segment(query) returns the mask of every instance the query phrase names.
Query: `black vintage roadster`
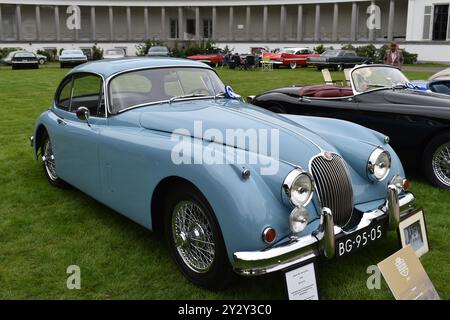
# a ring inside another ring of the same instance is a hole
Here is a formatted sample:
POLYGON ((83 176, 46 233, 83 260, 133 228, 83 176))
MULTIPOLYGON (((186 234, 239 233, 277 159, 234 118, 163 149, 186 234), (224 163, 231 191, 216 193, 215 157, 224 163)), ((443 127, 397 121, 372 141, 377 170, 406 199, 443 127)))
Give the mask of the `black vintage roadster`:
POLYGON ((449 96, 435 93, 420 91, 414 87, 398 68, 383 65, 360 65, 351 70, 350 75, 351 86, 345 87, 329 85, 319 85, 297 86, 275 89, 247 99, 253 104, 278 113, 283 113, 335 118, 354 122, 385 134, 390 137, 392 145, 410 170, 421 169, 430 182, 442 188, 450 189, 450 101, 449 96))

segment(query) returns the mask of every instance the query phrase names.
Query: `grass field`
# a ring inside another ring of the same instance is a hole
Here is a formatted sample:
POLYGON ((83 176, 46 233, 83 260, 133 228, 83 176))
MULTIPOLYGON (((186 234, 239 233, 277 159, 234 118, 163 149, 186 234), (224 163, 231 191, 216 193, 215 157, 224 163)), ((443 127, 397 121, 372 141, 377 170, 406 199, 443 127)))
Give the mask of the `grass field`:
MULTIPOLYGON (((177 270, 162 239, 73 188, 68 190, 60 190, 48 185, 40 164, 34 161, 28 139, 32 133, 35 120, 41 112, 48 108, 57 85, 68 70, 61 70, 55 65, 49 65, 39 70, 22 70, 12 71, 5 67, 0 68, 0 299, 246 299, 285 299, 282 274, 274 274, 258 278, 239 278, 233 286, 223 292, 210 292, 191 285, 177 270), (81 290, 67 290, 66 285, 66 268, 73 263, 81 268, 81 290)), ((319 291, 323 299, 393 299, 384 281, 381 290, 366 289, 367 267, 377 263, 398 249, 397 237, 391 232, 388 237, 363 251, 339 260, 319 262, 319 291)), ((411 189, 416 195, 419 205, 425 208, 431 251, 420 259, 442 298, 450 299, 450 192, 436 189, 419 180, 412 180, 411 189)), ((280 86, 322 82, 321 74, 312 69, 280 70, 268 73, 224 70, 219 69, 219 73, 225 83, 231 84, 236 91, 244 96, 280 86)), ((418 73, 406 73, 412 79, 426 78, 430 74, 418 73)))

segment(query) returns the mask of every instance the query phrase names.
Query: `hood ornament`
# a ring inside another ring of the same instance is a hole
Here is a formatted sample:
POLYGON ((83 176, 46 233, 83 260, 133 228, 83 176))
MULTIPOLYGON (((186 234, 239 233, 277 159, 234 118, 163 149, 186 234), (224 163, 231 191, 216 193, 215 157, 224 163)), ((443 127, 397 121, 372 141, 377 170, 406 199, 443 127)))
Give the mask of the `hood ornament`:
POLYGON ((329 161, 333 160, 333 156, 331 152, 326 151, 323 153, 323 157, 327 160, 329 161))

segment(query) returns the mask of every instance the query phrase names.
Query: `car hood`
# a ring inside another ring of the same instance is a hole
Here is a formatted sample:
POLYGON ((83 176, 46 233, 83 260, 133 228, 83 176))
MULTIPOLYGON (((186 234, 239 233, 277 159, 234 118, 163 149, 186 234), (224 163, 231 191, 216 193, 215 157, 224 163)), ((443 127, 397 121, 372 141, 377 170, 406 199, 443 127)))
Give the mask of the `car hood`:
MULTIPOLYGON (((278 160, 289 163, 295 166, 301 166, 308 171, 309 160, 314 156, 324 151, 339 153, 338 149, 319 134, 296 122, 275 113, 234 100, 221 99, 219 100, 202 100, 175 102, 171 104, 154 106, 141 109, 140 122, 141 126, 147 129, 170 133, 181 132, 185 135, 204 140, 214 140, 205 137, 206 130, 215 130, 216 133, 220 133, 224 139, 223 144, 233 147, 257 153, 264 153, 258 145, 254 146, 248 143, 244 146, 235 140, 231 141, 225 138, 228 134, 232 134, 244 130, 244 134, 249 135, 254 133, 258 136, 268 134, 267 155, 272 156, 278 148, 278 160)), ((358 140, 354 140, 354 148, 362 150, 372 149, 374 146, 358 140)))
POLYGON ((273 55, 266 56, 264 57, 268 57, 273 60, 280 59, 281 59, 282 55, 283 54, 271 54, 273 55))
POLYGON ((124 58, 124 56, 119 54, 104 54, 103 58, 106 59, 115 59, 124 58))
POLYGON ((62 55, 59 57, 63 59, 78 58, 87 58, 87 56, 82 54, 68 54, 64 55, 62 55))
POLYGON ((169 53, 165 52, 148 52, 147 56, 160 57, 165 57, 169 56, 169 53))
POLYGON ((400 104, 419 105, 428 107, 432 106, 441 107, 446 107, 450 108, 450 100, 447 96, 425 91, 413 90, 406 89, 406 90, 383 90, 384 97, 388 102, 396 104, 400 104))
POLYGON ((278 58, 282 55, 278 53, 263 53, 262 57, 267 58, 268 58, 272 59, 278 57, 278 58))

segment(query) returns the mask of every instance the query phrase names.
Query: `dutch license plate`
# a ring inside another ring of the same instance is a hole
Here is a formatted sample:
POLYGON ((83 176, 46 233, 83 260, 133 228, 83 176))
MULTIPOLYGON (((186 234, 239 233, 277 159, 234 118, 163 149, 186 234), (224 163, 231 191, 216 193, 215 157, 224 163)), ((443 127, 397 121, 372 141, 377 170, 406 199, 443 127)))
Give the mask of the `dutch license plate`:
POLYGON ((344 236, 340 238, 336 239, 336 256, 339 257, 350 254, 355 251, 365 247, 378 240, 384 236, 386 232, 385 221, 379 221, 373 225, 369 226, 358 231, 344 236))

